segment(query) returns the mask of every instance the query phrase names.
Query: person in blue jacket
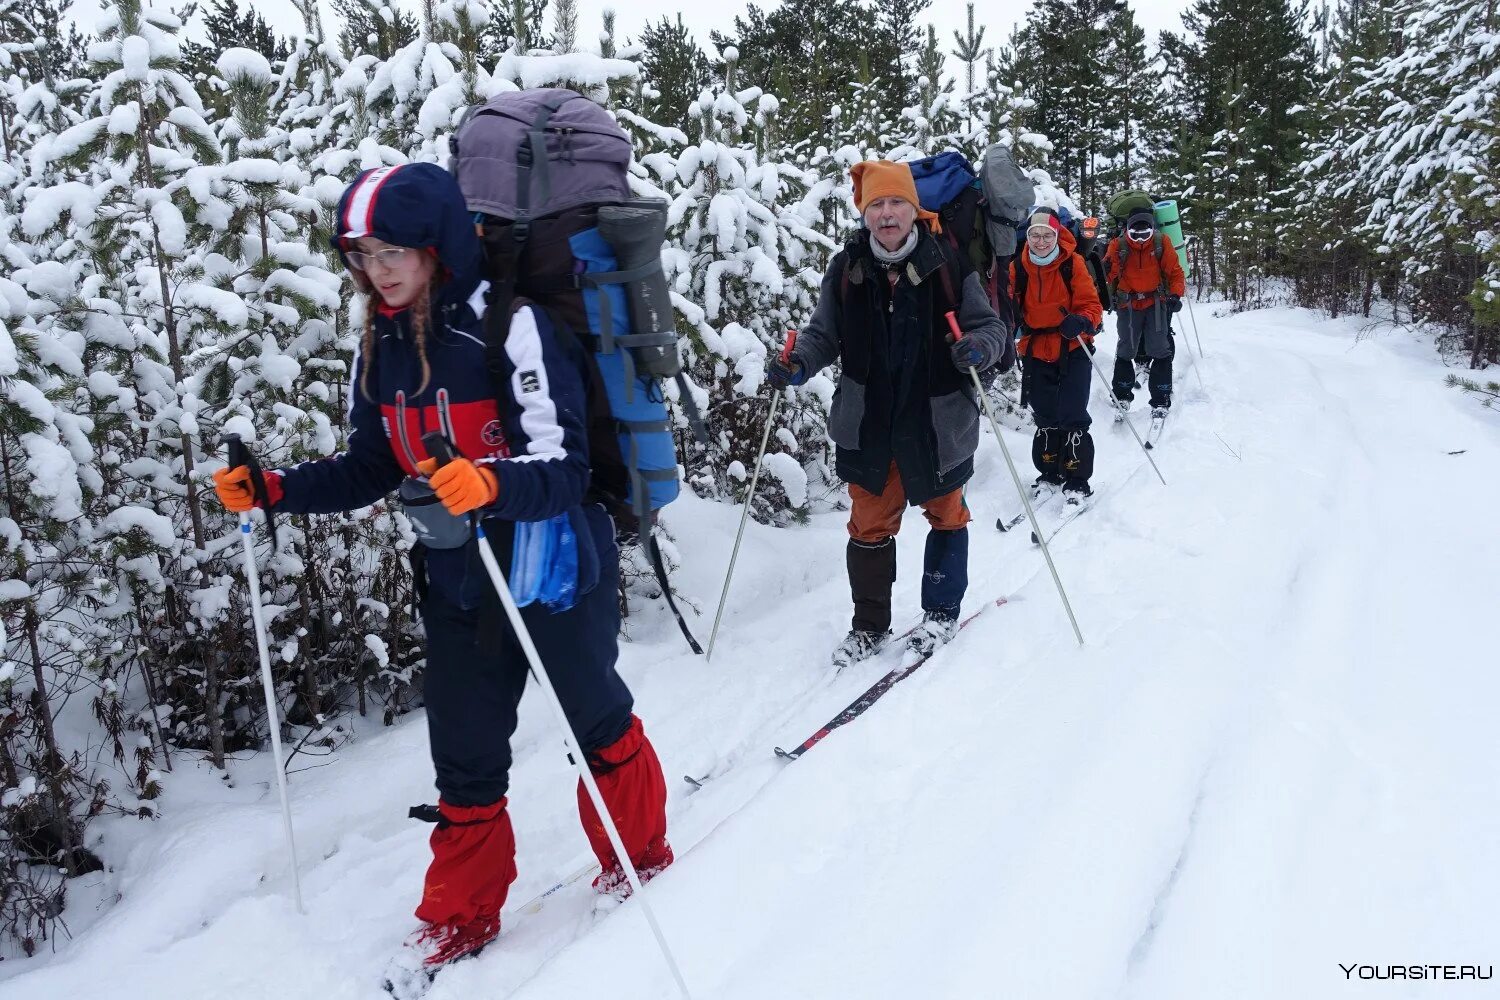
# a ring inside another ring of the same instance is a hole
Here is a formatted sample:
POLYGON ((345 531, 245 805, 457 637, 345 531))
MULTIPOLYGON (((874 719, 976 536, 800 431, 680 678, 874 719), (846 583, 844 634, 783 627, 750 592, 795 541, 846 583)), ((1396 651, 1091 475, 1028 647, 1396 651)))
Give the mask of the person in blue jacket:
MULTIPOLYGON (((500 912, 515 874, 515 842, 507 807, 510 746, 529 666, 465 525, 470 513, 482 517, 501 566, 510 566, 517 524, 566 521, 576 541, 576 585, 568 608, 532 603, 521 612, 636 868, 645 879, 672 863, 665 818, 666 788, 658 758, 633 711, 633 697, 616 671, 618 560, 613 525, 593 490, 585 422, 588 360, 575 340, 556 335, 545 311, 528 306, 515 311, 505 341, 505 391, 487 367, 485 324, 487 282, 481 280, 481 245, 456 180, 436 165, 418 163, 365 171, 342 194, 333 243, 366 301, 366 320, 351 374, 348 442, 344 453, 265 474, 265 496, 255 496, 246 466, 215 473, 216 492, 231 512, 262 505, 279 513, 332 513, 370 506, 407 483, 426 481, 439 504, 406 507, 422 539, 412 553, 427 643, 424 697, 440 804, 423 816, 437 823, 418 917, 425 924, 409 943, 431 967, 475 952, 498 934, 500 912), (439 470, 423 448, 422 436, 440 429, 462 455, 439 470), (441 541, 443 521, 459 525, 455 543, 441 541)), ((585 831, 603 869, 594 886, 604 893, 628 891, 620 865, 580 781, 578 800, 585 831)))

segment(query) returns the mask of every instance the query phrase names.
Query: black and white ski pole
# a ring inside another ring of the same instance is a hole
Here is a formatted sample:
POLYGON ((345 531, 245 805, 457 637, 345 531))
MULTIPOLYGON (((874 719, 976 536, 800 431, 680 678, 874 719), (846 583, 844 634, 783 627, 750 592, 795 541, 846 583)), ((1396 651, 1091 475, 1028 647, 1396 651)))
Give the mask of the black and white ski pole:
MULTIPOLYGON (((253 544, 251 520, 248 512, 240 512, 239 517, 240 536, 242 540, 244 569, 250 595, 250 602, 257 643, 274 767, 290 860, 295 902, 299 913, 307 913, 303 904, 291 813, 284 770, 280 730, 280 717, 274 694, 274 683, 269 659, 268 642, 253 544)), ((267 497, 262 470, 238 434, 225 435, 228 451, 228 461, 231 468, 245 466, 251 471, 253 495, 262 499, 267 497)))
MULTIPOLYGON (((1193 362, 1191 367, 1200 385, 1200 389, 1207 395, 1206 384, 1200 369, 1200 364, 1202 355, 1201 340, 1199 342, 1199 349, 1197 353, 1193 352, 1192 343, 1188 339, 1184 330, 1184 342, 1187 346, 1189 356, 1193 362)), ((1157 308, 1160 309, 1161 297, 1157 295, 1157 308)), ((1185 300, 1187 296, 1180 296, 1179 301, 1185 300)), ((1158 312, 1157 321, 1160 327, 1160 316, 1158 312)), ((1170 319, 1168 325, 1168 332, 1170 337, 1170 319)), ((1193 325, 1196 334, 1196 323, 1194 319, 1193 325)), ((1191 307, 1189 303, 1189 311, 1191 316, 1191 307)))
MULTIPOLYGON (((745 501, 714 622, 706 655, 706 661, 711 661, 738 554, 753 501, 770 435, 784 390, 773 392, 770 408, 757 455, 755 466, 745 501)), ((794 330, 789 330, 787 340, 781 353, 782 360, 789 363, 798 333, 794 330)))
MULTIPOLYGON (((683 997, 691 1000, 691 995, 644 892, 642 882, 625 848, 621 837, 558 696, 489 543, 480 516, 469 515, 481 561, 500 600, 510 624, 527 658, 531 673, 541 687, 562 731, 565 747, 577 770, 636 898, 683 997)), ((434 431, 422 436, 423 445, 440 468, 459 456, 455 448, 441 432, 434 431)))
MULTIPOLYGON (((1059 574, 1052 559, 1045 535, 1038 522, 1027 492, 1002 435, 1000 426, 979 378, 977 370, 971 365, 968 370, 985 413, 988 418, 995 436, 1044 556, 1080 647, 1084 644, 1084 639, 1059 574)), ((946 317, 955 342, 962 340, 964 335, 959 326, 955 313, 948 310, 946 317)))
POLYGON ((1182 297, 1188 303, 1188 309, 1194 330, 1195 338, 1198 343, 1198 351, 1200 358, 1204 353, 1194 311, 1192 307, 1192 299, 1186 295, 1182 297))
MULTIPOLYGON (((1119 412, 1122 420, 1130 430, 1163 486, 1167 485, 1166 481, 1153 459, 1149 449, 1130 420, 1122 402, 1110 391, 1109 396, 1115 407, 1119 412)), ((1097 361, 1096 356, 1089 344, 1080 337, 1079 342, 1102 383, 1108 389, 1111 383, 1105 376, 1097 361)))

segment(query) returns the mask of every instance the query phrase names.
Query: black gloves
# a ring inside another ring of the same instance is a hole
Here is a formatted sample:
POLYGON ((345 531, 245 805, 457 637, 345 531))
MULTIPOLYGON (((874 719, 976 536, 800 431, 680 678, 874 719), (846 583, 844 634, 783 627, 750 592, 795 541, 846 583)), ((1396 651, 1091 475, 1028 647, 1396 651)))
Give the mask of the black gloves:
POLYGON ((1079 336, 1094 334, 1094 326, 1086 317, 1070 313, 1065 316, 1059 328, 1061 335, 1068 340, 1076 340, 1079 336))

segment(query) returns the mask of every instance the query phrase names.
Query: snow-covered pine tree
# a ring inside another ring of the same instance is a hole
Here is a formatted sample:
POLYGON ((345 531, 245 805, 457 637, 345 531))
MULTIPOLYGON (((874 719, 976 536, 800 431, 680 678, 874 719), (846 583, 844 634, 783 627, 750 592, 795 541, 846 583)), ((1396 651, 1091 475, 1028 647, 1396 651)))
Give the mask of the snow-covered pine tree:
POLYGON ((1489 333, 1479 338, 1468 299, 1472 293, 1489 294, 1494 275, 1483 262, 1490 237, 1500 221, 1500 200, 1495 195, 1497 102, 1500 98, 1500 71, 1494 51, 1498 14, 1484 0, 1443 0, 1435 4, 1405 4, 1401 7, 1400 52, 1371 69, 1353 97, 1383 108, 1376 125, 1351 141, 1345 155, 1360 188, 1368 193, 1369 223, 1378 229, 1382 245, 1400 264, 1415 318, 1437 323, 1459 334, 1474 364, 1474 345, 1489 343, 1489 333))
POLYGON ((1354 309, 1369 317, 1379 283, 1394 291, 1400 274, 1389 256, 1375 252, 1381 242, 1380 233, 1367 223, 1372 195, 1356 179, 1357 166, 1345 154, 1350 144, 1378 119, 1384 104, 1360 89, 1371 71, 1398 51, 1399 34, 1398 0, 1342 0, 1323 17, 1320 62, 1321 83, 1309 120, 1310 129, 1300 167, 1293 179, 1293 214, 1279 236, 1299 304, 1328 310, 1334 317, 1354 309))
POLYGON ((1278 252, 1275 238, 1291 204, 1291 179, 1303 155, 1302 143, 1315 86, 1316 58, 1308 32, 1307 0, 1198 0, 1183 16, 1186 34, 1163 33, 1161 45, 1169 79, 1174 80, 1168 130, 1154 145, 1161 152, 1152 165, 1153 189, 1160 195, 1175 197, 1202 241, 1208 282, 1243 302, 1260 295, 1278 252))
POLYGON ((1004 143, 1012 148, 1017 165, 1026 168, 1035 168, 1046 162, 1055 147, 1045 134, 1035 130, 1037 102, 1029 93, 1024 82, 1013 74, 1016 63, 1013 53, 1017 40, 1013 35, 1011 47, 1004 47, 987 61, 985 90, 976 100, 976 106, 985 123, 988 142, 1004 143))
POLYGON ((134 531, 143 516, 106 514, 100 524, 116 523, 118 540, 133 556, 124 565, 132 593, 141 607, 139 641, 176 690, 178 735, 208 749, 216 765, 222 766, 224 749, 219 653, 201 630, 200 610, 210 620, 217 614, 201 602, 198 561, 207 544, 201 481, 195 472, 201 456, 200 402, 185 386, 195 336, 205 321, 233 326, 246 320, 244 303, 205 280, 188 244, 189 221, 222 153, 191 84, 178 72, 180 19, 137 0, 121 0, 100 24, 101 40, 89 49, 98 78, 88 97, 89 119, 51 139, 37 156, 57 169, 99 179, 91 185, 71 181, 37 197, 22 224, 35 233, 65 225, 89 257, 89 274, 80 276, 79 298, 113 351, 125 351, 123 363, 93 390, 130 402, 135 433, 120 429, 104 443, 126 471, 109 498, 119 509, 166 519, 175 530, 134 531))
MULTIPOLYGON (((777 111, 777 100, 754 87, 736 91, 737 52, 731 46, 724 51, 725 77, 695 102, 694 140, 677 158, 677 184, 670 216, 671 246, 664 257, 682 324, 691 346, 691 379, 707 391, 709 443, 705 449, 694 445, 687 466, 689 484, 701 495, 737 499, 747 484, 767 414, 766 397, 759 394, 766 352, 780 349, 787 332, 811 311, 821 276, 818 265, 834 247, 834 240, 818 229, 828 188, 793 168, 762 157, 763 135, 777 111), (788 200, 790 178, 815 197, 788 200)), ((781 520, 805 514, 809 504, 807 468, 820 480, 828 478, 823 425, 833 386, 821 377, 794 391, 778 414, 779 425, 754 510, 762 519, 781 520)))
POLYGON ((641 60, 643 85, 651 90, 639 112, 647 118, 670 127, 685 128, 689 118, 688 109, 696 97, 709 83, 708 59, 683 22, 680 12, 674 22, 665 17, 645 28, 640 40, 644 50, 641 60))
POLYGON ((1129 5, 1124 3, 1104 20, 1105 47, 1097 60, 1100 87, 1110 98, 1099 105, 1095 149, 1090 168, 1091 191, 1077 193, 1081 208, 1099 212, 1110 195, 1142 185, 1151 150, 1144 126, 1161 114, 1163 81, 1157 59, 1148 52, 1145 35, 1129 5))
MULTIPOLYGON (((236 328, 208 329, 193 356, 189 385, 209 426, 237 429, 270 467, 330 453, 347 406, 348 361, 332 320, 341 307, 342 276, 331 272, 325 245, 310 247, 306 238, 321 204, 302 194, 312 179, 299 164, 286 158, 287 136, 270 121, 271 67, 258 52, 230 48, 219 56, 217 72, 230 99, 232 117, 220 125, 227 160, 216 172, 216 204, 205 205, 189 235, 201 253, 205 278, 245 303, 247 320, 236 328)), ((314 531, 285 530, 282 554, 265 562, 262 589, 271 603, 289 610, 269 624, 279 669, 285 669, 286 717, 312 735, 325 714, 345 707, 351 691, 357 689, 362 710, 366 688, 385 667, 369 637, 387 645, 399 625, 409 625, 400 612, 406 587, 399 574, 367 573, 394 534, 389 513, 367 517, 316 517, 314 531)), ((226 690, 249 689, 250 701, 235 717, 245 719, 245 733, 230 732, 232 742, 255 740, 259 733, 253 636, 236 579, 241 569, 232 551, 216 570, 238 613, 225 627, 226 635, 226 690)))
POLYGON ((223 117, 228 113, 229 101, 227 94, 212 83, 219 54, 231 48, 247 48, 258 52, 275 66, 283 63, 292 51, 287 41, 268 26, 260 12, 251 7, 243 8, 234 0, 213 0, 203 14, 204 41, 187 41, 183 46, 183 57, 180 70, 198 88, 211 120, 223 117))
MULTIPOLYGON (((891 121, 908 105, 906 56, 914 57, 919 40, 912 31, 909 50, 898 50, 884 40, 880 11, 873 20, 869 9, 857 0, 787 0, 768 13, 752 5, 743 17, 736 17, 734 32, 711 32, 713 43, 721 52, 732 46, 741 57, 735 74, 741 85, 758 87, 765 93, 788 97, 778 125, 787 148, 824 143, 823 133, 832 107, 844 104, 858 78, 851 70, 867 58, 870 76, 886 83, 869 95, 887 103, 888 112, 880 117, 891 121)), ((885 6, 925 6, 926 0, 880 0, 885 6)))
POLYGON ((938 40, 935 28, 929 25, 915 63, 916 73, 915 103, 901 112, 901 136, 885 155, 890 159, 909 160, 950 150, 963 151, 972 162, 982 150, 980 134, 967 130, 971 95, 957 93, 953 81, 945 72, 945 55, 938 40))
POLYGON ((469 107, 484 102, 495 93, 508 86, 504 81, 494 80, 483 65, 491 29, 491 10, 483 0, 442 0, 433 11, 435 36, 443 53, 455 70, 445 81, 432 88, 423 101, 417 120, 417 133, 423 144, 414 155, 418 159, 446 164, 449 151, 448 141, 469 107))
POLYGON ((121 645, 110 627, 116 593, 105 571, 111 552, 99 543, 94 516, 104 481, 91 437, 84 332, 70 321, 77 313, 79 279, 88 265, 44 224, 57 181, 54 170, 31 167, 29 153, 71 114, 49 88, 51 73, 29 84, 17 55, 35 53, 30 41, 0 43, 0 85, 13 113, 0 117, 4 132, 0 162, 0 502, 0 789, 0 952, 30 954, 53 936, 66 894, 66 879, 101 867, 84 845, 87 819, 108 808, 135 808, 135 792, 152 796, 153 749, 131 738, 122 694, 126 678, 114 668, 121 645), (124 781, 104 779, 103 767, 124 771, 124 781), (33 237, 21 223, 29 215, 33 237), (68 734, 88 733, 80 742, 68 734))
POLYGON ((964 97, 964 125, 966 133, 972 136, 980 134, 983 130, 983 122, 976 113, 976 105, 983 90, 985 60, 990 50, 983 45, 986 26, 976 24, 973 0, 966 5, 966 26, 963 32, 955 30, 953 35, 955 47, 950 53, 962 66, 962 85, 964 97))
POLYGON ((420 32, 417 19, 388 0, 334 0, 333 5, 344 26, 339 37, 339 44, 345 58, 352 60, 357 54, 368 54, 379 60, 390 59, 402 48, 414 41, 420 32))
POLYGON ((52 937, 66 894, 66 879, 101 868, 99 860, 83 846, 87 819, 119 803, 99 765, 117 762, 125 772, 124 795, 130 797, 132 776, 140 780, 140 791, 149 796, 152 752, 127 762, 125 714, 119 697, 125 679, 109 670, 106 660, 120 646, 100 608, 108 608, 116 595, 99 567, 110 552, 95 542, 94 526, 86 511, 101 484, 87 420, 71 412, 83 382, 82 336, 51 326, 58 302, 72 296, 73 269, 50 260, 28 261, 28 247, 19 241, 14 218, 0 208, 0 240, 5 240, 7 278, 0 278, 0 625, 5 644, 0 656, 0 826, 0 937, 10 939, 28 956, 52 937), (104 743, 69 746, 59 714, 75 716, 67 730, 81 731, 80 716, 92 707, 104 743))
POLYGON ((1028 11, 1026 22, 1015 31, 997 60, 1004 82, 1020 82, 1035 101, 1034 124, 1038 131, 1052 137, 1057 144, 1047 167, 1083 206, 1096 209, 1108 196, 1095 177, 1101 171, 1108 171, 1113 161, 1107 154, 1108 136, 1123 96, 1112 87, 1106 67, 1120 56, 1116 28, 1124 0, 1042 0, 1028 11))

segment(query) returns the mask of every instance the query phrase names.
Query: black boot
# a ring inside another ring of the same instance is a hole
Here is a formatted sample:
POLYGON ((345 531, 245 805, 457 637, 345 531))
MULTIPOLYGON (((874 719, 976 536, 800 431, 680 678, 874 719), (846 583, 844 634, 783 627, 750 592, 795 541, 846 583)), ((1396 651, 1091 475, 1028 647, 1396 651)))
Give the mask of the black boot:
POLYGON ((1152 360, 1148 383, 1150 391, 1150 404, 1153 409, 1170 407, 1173 385, 1173 360, 1170 355, 1163 358, 1157 358, 1152 360))
POLYGON ((850 538, 847 548, 846 560, 854 609, 852 628, 856 631, 884 634, 889 631, 892 614, 892 588, 896 575, 896 549, 894 537, 879 542, 865 543, 850 538))
POLYGON ((1061 464, 1064 493, 1081 493, 1088 496, 1092 492, 1088 485, 1094 467, 1095 447, 1090 432, 1086 430, 1068 430, 1061 449, 1061 464))
POLYGON ((1038 427, 1034 433, 1032 451, 1033 462, 1040 474, 1039 481, 1058 485, 1061 481, 1058 465, 1059 452, 1063 439, 1063 432, 1055 428, 1044 428, 1038 427))
POLYGON ((1130 359, 1118 356, 1115 362, 1112 388, 1116 399, 1127 402, 1133 401, 1133 391, 1136 386, 1135 373, 1130 359))

